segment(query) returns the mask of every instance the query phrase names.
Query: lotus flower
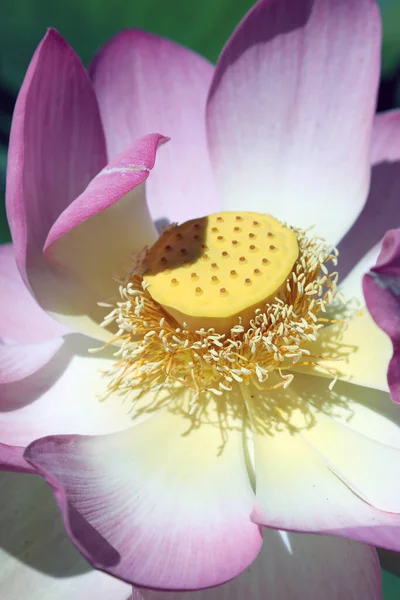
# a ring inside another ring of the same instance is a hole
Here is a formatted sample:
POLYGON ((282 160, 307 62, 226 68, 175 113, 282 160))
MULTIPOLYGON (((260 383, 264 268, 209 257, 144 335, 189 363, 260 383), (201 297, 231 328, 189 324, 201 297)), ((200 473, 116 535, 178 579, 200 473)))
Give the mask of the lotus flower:
MULTIPOLYGON (((260 0, 246 16, 225 47, 215 69, 199 56, 166 40, 136 30, 123 31, 97 54, 88 76, 70 46, 51 29, 35 52, 19 96, 12 125, 7 182, 7 210, 14 245, 1 247, 1 463, 4 469, 42 475, 53 489, 69 538, 93 566, 134 586, 133 598, 325 598, 381 599, 379 564, 374 546, 400 550, 399 324, 398 311, 399 232, 384 233, 396 223, 400 148, 400 113, 374 116, 380 57, 380 20, 374 0, 260 0), (341 278, 338 289, 335 245, 339 245, 341 278)), ((126 598, 131 589, 104 574, 92 572, 57 587, 57 598, 77 589, 81 597, 91 597, 87 586, 96 586, 96 597, 126 598)), ((5 513, 33 530, 44 493, 35 476, 19 475, 4 474, 6 495, 26 484, 30 499, 19 515, 5 513)), ((14 563, 7 562, 10 590, 21 577, 14 563)), ((37 586, 37 598, 52 584, 43 576, 37 586)), ((61 565, 67 549, 56 549, 61 565)))

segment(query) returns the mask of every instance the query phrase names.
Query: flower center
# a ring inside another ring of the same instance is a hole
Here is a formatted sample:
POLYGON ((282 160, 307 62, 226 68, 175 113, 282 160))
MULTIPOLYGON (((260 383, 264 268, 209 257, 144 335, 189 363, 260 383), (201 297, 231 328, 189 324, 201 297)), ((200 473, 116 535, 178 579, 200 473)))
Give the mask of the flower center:
MULTIPOLYGON (((119 330, 112 342, 119 345, 105 396, 110 392, 118 391, 135 402, 143 397, 158 407, 182 387, 190 391, 192 400, 186 409, 189 414, 212 394, 219 396, 233 391, 237 384, 249 384, 264 389, 286 388, 294 378, 293 368, 314 366, 321 357, 311 355, 310 344, 316 340, 321 329, 333 321, 326 316, 327 307, 336 299, 337 272, 328 272, 327 263, 337 263, 337 252, 319 238, 309 238, 304 231, 286 227, 272 217, 255 213, 219 213, 205 218, 170 226, 153 246, 135 257, 132 271, 118 283, 120 296, 102 324, 108 327, 114 322, 119 330), (166 390, 162 398, 157 393, 166 390)), ((184 398, 179 391, 177 398, 184 398)))
POLYGON ((249 384, 266 389, 286 388, 292 381, 294 367, 315 365, 320 357, 314 357, 309 349, 323 327, 331 323, 325 312, 336 296, 337 272, 328 272, 327 263, 337 263, 337 252, 319 238, 309 238, 304 231, 286 227, 270 216, 253 213, 220 213, 204 218, 170 226, 153 246, 135 257, 132 271, 118 282, 120 297, 102 324, 107 327, 115 323, 118 330, 113 341, 119 346, 105 395, 116 390, 135 402, 144 396, 159 407, 177 388, 191 391, 192 402, 185 408, 191 415, 203 398, 232 392, 236 384, 249 384), (161 401, 158 393, 161 389, 168 392, 161 401), (152 392, 152 401, 146 392, 152 392))
POLYGON ((250 212, 234 213, 225 212, 194 220, 168 228, 147 253, 143 279, 152 298, 156 301, 180 324, 192 331, 212 328, 219 333, 228 333, 230 329, 240 323, 247 328, 257 309, 264 307, 280 294, 299 255, 299 248, 296 233, 269 215, 250 212))

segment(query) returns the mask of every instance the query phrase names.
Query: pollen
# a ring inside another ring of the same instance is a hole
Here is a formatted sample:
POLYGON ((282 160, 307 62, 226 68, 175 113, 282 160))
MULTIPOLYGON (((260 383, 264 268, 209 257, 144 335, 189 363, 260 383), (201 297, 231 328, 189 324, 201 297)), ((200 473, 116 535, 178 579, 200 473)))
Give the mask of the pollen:
POLYGON ((147 252, 144 280, 153 299, 180 324, 186 323, 190 330, 213 327, 219 333, 226 333, 240 322, 247 327, 258 309, 279 294, 299 255, 299 250, 296 233, 271 216, 252 212, 228 213, 215 214, 168 228, 147 252), (166 285, 166 275, 160 263, 168 248, 168 265, 173 275, 179 282, 179 286, 166 285), (187 272, 182 262, 182 255, 188 260, 196 277, 187 272), (218 278, 221 288, 216 287, 212 272, 217 263, 219 267, 218 278), (268 270, 260 270, 266 259, 269 265, 268 270), (257 235, 257 245, 247 243, 257 235), (192 293, 201 286, 202 294, 192 293), (256 280, 251 279, 256 269, 258 276, 256 280), (271 244, 270 232, 274 234, 274 244, 271 244))

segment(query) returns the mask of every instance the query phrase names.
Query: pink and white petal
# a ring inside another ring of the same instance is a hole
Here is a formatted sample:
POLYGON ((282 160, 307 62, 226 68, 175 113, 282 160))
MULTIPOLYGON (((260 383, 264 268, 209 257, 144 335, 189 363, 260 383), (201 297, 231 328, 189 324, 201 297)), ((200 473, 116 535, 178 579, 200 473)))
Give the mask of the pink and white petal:
POLYGON ((378 600, 382 599, 381 574, 376 549, 348 540, 342 540, 331 537, 299 534, 264 530, 264 539, 263 548, 254 562, 247 570, 233 580, 221 586, 203 591, 182 593, 176 592, 170 593, 136 589, 133 593, 133 600, 204 600, 263 600, 267 598, 283 600, 307 600, 319 598, 326 600, 360 600, 378 600))
POLYGON ((24 447, 12 446, 7 445, 0 442, 0 470, 4 470, 18 472, 29 473, 36 472, 34 468, 27 462, 25 460, 23 456, 25 449, 24 447))
POLYGON ((36 273, 46 267, 41 253, 50 228, 64 210, 85 188, 90 181, 106 164, 105 142, 96 98, 90 81, 81 62, 73 50, 55 30, 50 29, 38 47, 32 59, 18 97, 13 118, 8 157, 6 203, 8 219, 15 247, 17 264, 25 281, 41 299, 41 293, 37 290, 36 273))
POLYGON ((96 437, 54 436, 35 441, 25 452, 25 458, 44 475, 55 491, 70 535, 80 549, 93 564, 124 580, 143 586, 165 589, 199 589, 223 583, 247 568, 258 554, 262 541, 261 531, 249 520, 254 498, 247 471, 243 447, 242 421, 233 422, 223 439, 221 431, 221 415, 209 413, 210 421, 199 423, 182 411, 163 409, 133 429, 113 435, 96 437), (82 526, 83 521, 118 553, 118 561, 96 556, 98 545, 89 551, 84 536, 91 537, 82 526), (79 528, 69 513, 67 501, 80 516, 79 528))
POLYGON ((43 342, 34 344, 10 344, 4 345, 0 344, 0 385, 22 380, 36 372, 49 362, 59 350, 63 344, 63 338, 57 338, 43 342))
POLYGON ((96 56, 91 67, 91 75, 98 100, 106 137, 108 155, 112 158, 131 144, 134 140, 150 131, 160 131, 171 137, 171 143, 162 149, 157 160, 157 166, 148 183, 148 200, 152 218, 163 223, 170 221, 183 221, 217 211, 219 207, 207 146, 204 114, 207 95, 213 72, 213 66, 200 56, 170 41, 142 31, 132 29, 123 31, 111 40, 96 56))
MULTIPOLYGON (((341 279, 346 277, 351 270, 359 267, 358 263, 363 261, 363 257, 369 253, 373 247, 380 248, 382 240, 388 229, 400 226, 400 208, 398 200, 400 193, 400 110, 395 110, 376 115, 373 126, 371 157, 372 168, 369 195, 366 203, 360 215, 338 246, 340 254, 338 267, 341 279)), ((375 262, 374 260, 362 274, 366 273, 375 262)), ((374 258, 378 257, 378 252, 374 258)))
POLYGON ((400 514, 379 510, 389 502, 395 509, 399 502, 396 497, 396 460, 390 463, 395 470, 391 472, 385 463, 389 458, 389 454, 398 455, 400 451, 400 413, 395 413, 388 394, 339 382, 331 393, 322 378, 297 375, 288 390, 280 392, 274 400, 280 411, 274 412, 275 420, 268 433, 254 426, 254 454, 256 485, 256 499, 252 519, 258 524, 281 529, 332 534, 395 550, 400 550, 400 514), (329 442, 336 437, 335 449, 329 442), (365 500, 375 502, 374 507, 365 500))
POLYGON ((331 471, 335 474, 357 495, 372 506, 382 511, 400 514, 400 449, 379 442, 355 432, 352 428, 338 422, 334 419, 318 415, 318 425, 303 434, 305 438, 331 471))
POLYGON ((46 599, 69 600, 74 596, 82 600, 93 598, 97 600, 129 600, 131 591, 130 587, 124 583, 92 569, 72 545, 64 531, 63 524, 50 490, 40 477, 11 473, 0 473, 0 492, 2 500, 2 509, 0 519, 0 579, 2 598, 11 600, 25 597, 28 589, 30 600, 42 600, 46 599))
POLYGON ((74 328, 88 335, 101 339, 107 338, 106 332, 98 326, 107 312, 96 303, 118 296, 118 284, 114 278, 116 274, 124 276, 132 269, 131 255, 156 241, 157 233, 147 208, 144 183, 154 165, 157 149, 167 139, 158 134, 150 134, 137 140, 94 178, 83 193, 69 205, 53 225, 46 240, 44 250, 46 261, 50 264, 59 283, 56 289, 45 280, 46 295, 42 298, 46 310, 61 320, 73 324, 74 328))
POLYGON ((99 354, 92 355, 88 351, 94 341, 72 333, 64 338, 64 343, 57 353, 40 369, 20 381, 0 385, 0 442, 15 447, 24 447, 37 438, 52 434, 103 434, 122 430, 132 425, 132 418, 129 412, 130 406, 125 405, 121 396, 112 394, 102 401, 101 398, 106 389, 106 379, 102 373, 111 368, 114 361, 110 356, 104 358, 99 354))
POLYGON ((384 238, 381 252, 377 262, 370 272, 364 276, 363 289, 368 308, 377 325, 389 336, 393 347, 393 353, 387 371, 387 378, 392 397, 395 402, 400 402, 400 229, 388 231, 384 238))
POLYGON ((340 322, 326 327, 320 331, 317 341, 307 347, 318 362, 314 366, 296 367, 292 370, 298 372, 311 373, 332 379, 336 378, 362 386, 388 391, 387 370, 392 353, 390 340, 374 321, 367 309, 358 310, 358 312, 346 322, 340 322))
POLYGON ((364 205, 368 190, 370 174, 370 140, 379 78, 381 29, 378 8, 375 0, 316 0, 311 3, 307 0, 259 0, 238 27, 224 49, 217 65, 208 101, 207 117, 209 145, 217 182, 221 190, 225 210, 240 210, 244 202, 250 211, 272 212, 275 216, 296 226, 305 227, 316 224, 316 232, 335 244, 350 227, 364 205))
POLYGON ((344 280, 339 285, 339 290, 346 301, 352 301, 353 299, 357 300, 360 306, 365 306, 365 300, 363 292, 363 277, 375 264, 381 250, 381 243, 378 243, 369 250, 355 265, 346 276, 344 280))
POLYGON ((0 299, 0 338, 6 343, 31 343, 40 342, 59 337, 66 333, 67 329, 56 321, 52 319, 41 309, 24 283, 18 270, 15 259, 15 252, 12 244, 0 245, 0 288, 2 292, 0 299))

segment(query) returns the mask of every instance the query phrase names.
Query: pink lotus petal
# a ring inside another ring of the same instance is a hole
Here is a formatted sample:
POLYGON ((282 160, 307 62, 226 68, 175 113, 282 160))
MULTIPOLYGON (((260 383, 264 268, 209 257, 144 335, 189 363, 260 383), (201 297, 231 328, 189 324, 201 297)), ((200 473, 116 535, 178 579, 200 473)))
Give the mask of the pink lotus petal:
POLYGON ((31 375, 36 372, 49 362, 56 354, 63 344, 63 338, 56 338, 56 339, 34 344, 14 344, 0 345, 0 395, 1 393, 1 384, 5 384, 21 380, 31 375))
MULTIPOLYGON (((132 426, 132 419, 127 406, 122 403, 120 396, 112 394, 104 401, 99 400, 105 389, 105 380, 101 373, 112 367, 115 359, 98 354, 89 354, 88 349, 94 345, 94 341, 76 334, 65 336, 63 344, 55 354, 54 350, 48 361, 43 361, 42 368, 21 380, 0 385, 0 442, 18 448, 26 446, 34 440, 45 435, 70 433, 94 435, 119 431, 132 426)), ((41 355, 45 354, 42 348, 31 345, 30 353, 41 355)))
POLYGON ((349 540, 341 540, 330 537, 297 534, 264 530, 264 541, 262 550, 250 568, 233 580, 224 585, 212 589, 196 592, 178 593, 135 589, 133 595, 133 600, 264 600, 315 600, 380 600, 382 596, 380 568, 376 550, 349 540))
POLYGON ((218 427, 204 423, 198 428, 191 428, 191 419, 177 413, 171 413, 163 410, 130 430, 113 435, 97 437, 53 436, 36 441, 28 447, 25 456, 30 463, 39 469, 54 489, 71 537, 92 563, 123 579, 140 585, 171 589, 197 589, 222 583, 244 570, 257 556, 262 540, 259 528, 251 523, 249 517, 253 500, 253 493, 247 474, 240 430, 232 429, 221 452, 221 433, 218 427), (67 502, 76 512, 71 515, 67 502))
MULTIPOLYGON (((25 447, 11 446, 7 445, 0 442, 0 469, 10 471, 28 473, 34 473, 37 471, 22 457, 25 450, 25 447)), ((1 428, 0 430, 0 436, 2 433, 1 428)))
MULTIPOLYGON (((386 393, 338 382, 331 393, 324 378, 297 375, 289 389, 294 402, 308 403, 312 411, 308 419, 308 427, 291 428, 279 423, 276 433, 269 435, 255 434, 256 501, 252 517, 256 523, 269 527, 306 532, 325 533, 354 538, 359 541, 400 551, 400 512, 384 512, 375 505, 390 501, 394 508, 398 499, 396 473, 398 469, 400 449, 400 415, 386 393), (330 418, 312 407, 320 406, 333 417, 330 418), (326 426, 326 421, 330 421, 330 428, 326 426), (334 441, 332 431, 337 434, 334 441)), ((274 400, 282 405, 289 400, 279 396, 274 400)))
POLYGON ((374 320, 390 338, 393 344, 393 355, 388 370, 388 381, 393 401, 400 403, 400 283, 400 229, 388 231, 383 240, 382 249, 376 264, 372 269, 370 273, 365 275, 363 281, 363 290, 368 308, 374 320))
POLYGON ((36 50, 18 97, 13 119, 8 158, 7 183, 7 213, 16 252, 17 263, 24 279, 39 297, 39 302, 43 299, 36 280, 37 272, 46 268, 42 256, 42 249, 50 228, 65 208, 82 192, 93 177, 106 163, 105 142, 96 99, 90 82, 82 64, 73 50, 54 29, 50 29, 36 50))
POLYGON ((204 115, 207 94, 214 68, 203 58, 170 41, 139 30, 127 30, 114 37, 99 53, 92 64, 91 73, 99 104, 106 137, 108 154, 112 158, 139 137, 151 131, 160 131, 171 137, 171 143, 162 149, 157 160, 157 166, 148 183, 148 197, 151 214, 157 220, 184 221, 199 215, 209 214, 219 209, 207 148, 204 115))
POLYGON ((7 290, 0 298, 0 338, 6 343, 29 343, 40 342, 61 336, 68 331, 65 327, 49 317, 38 305, 22 280, 15 261, 15 254, 12 244, 0 245, 0 290, 7 290))
POLYGON ((131 587, 114 578, 93 570, 72 545, 64 531, 62 520, 49 488, 40 478, 14 473, 0 473, 0 491, 2 506, 0 517, 0 574, 2 600, 11 600, 26 597, 28 592, 29 600, 70 600, 75 597, 80 600, 129 600, 131 587))
POLYGON ((139 251, 156 240, 157 234, 146 204, 144 183, 154 165, 157 148, 167 139, 159 134, 151 134, 137 140, 98 174, 79 197, 71 203, 52 226, 45 243, 44 250, 46 259, 51 266, 58 282, 56 287, 53 282, 44 281, 47 292, 44 302, 45 309, 72 324, 75 329, 102 340, 104 332, 98 325, 107 313, 106 309, 98 307, 97 302, 118 296, 118 285, 114 278, 116 274, 124 275, 132 269, 131 254, 139 251))
POLYGON ((209 96, 207 118, 210 150, 218 184, 222 190, 224 209, 239 210, 245 204, 247 209, 273 213, 276 217, 300 227, 316 224, 316 230, 334 244, 340 239, 360 212, 367 196, 370 172, 370 139, 380 67, 380 23, 378 7, 374 0, 278 0, 260 0, 247 15, 228 42, 218 62, 209 96))
POLYGON ((341 241, 338 247, 340 253, 339 260, 339 272, 342 279, 353 269, 357 272, 361 287, 362 276, 374 265, 379 254, 381 242, 387 230, 400 225, 400 207, 399 203, 400 187, 400 109, 379 114, 375 117, 372 140, 371 157, 372 168, 370 189, 367 201, 360 215, 352 227, 341 241), (357 265, 372 248, 367 269, 365 264, 357 265))

